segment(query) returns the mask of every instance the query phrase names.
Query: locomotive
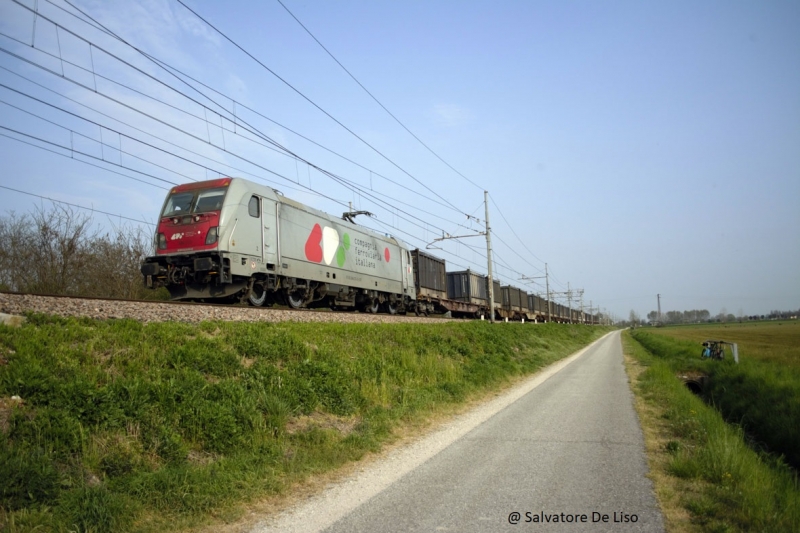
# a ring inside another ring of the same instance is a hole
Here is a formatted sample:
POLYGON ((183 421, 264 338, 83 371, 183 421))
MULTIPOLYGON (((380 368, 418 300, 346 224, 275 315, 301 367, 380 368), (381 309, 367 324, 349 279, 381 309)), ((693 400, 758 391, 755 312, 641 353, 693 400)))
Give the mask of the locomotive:
MULTIPOLYGON (((161 210, 155 237, 155 255, 144 260, 140 269, 148 288, 166 287, 172 298, 177 300, 245 302, 257 307, 279 303, 295 308, 325 307, 375 313, 449 313, 454 316, 481 317, 490 315, 488 278, 472 271, 446 272, 446 262, 418 249, 411 250, 399 240, 352 223, 353 212, 338 218, 285 197, 273 189, 244 179, 227 177, 219 179, 179 185, 170 190, 161 210)), ((593 317, 552 302, 549 313, 547 300, 493 280, 495 318, 515 320, 575 322, 594 322, 593 317)))
POLYGON ((412 309, 415 298, 413 267, 409 248, 397 239, 368 230, 344 219, 339 219, 278 194, 274 189, 239 178, 223 178, 175 186, 169 192, 160 213, 155 240, 155 255, 144 260, 140 270, 149 288, 167 287, 172 299, 242 301, 258 306, 279 302, 294 308, 326 306, 333 308, 347 308, 376 313, 380 311, 392 314, 412 309))

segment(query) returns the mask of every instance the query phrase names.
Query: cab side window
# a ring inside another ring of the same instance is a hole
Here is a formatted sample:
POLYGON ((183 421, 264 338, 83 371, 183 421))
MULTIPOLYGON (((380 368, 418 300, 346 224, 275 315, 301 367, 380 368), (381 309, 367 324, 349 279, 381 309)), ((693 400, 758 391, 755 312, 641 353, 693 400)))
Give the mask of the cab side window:
POLYGON ((255 196, 252 196, 249 202, 248 209, 249 215, 258 219, 260 215, 260 205, 259 198, 255 196))

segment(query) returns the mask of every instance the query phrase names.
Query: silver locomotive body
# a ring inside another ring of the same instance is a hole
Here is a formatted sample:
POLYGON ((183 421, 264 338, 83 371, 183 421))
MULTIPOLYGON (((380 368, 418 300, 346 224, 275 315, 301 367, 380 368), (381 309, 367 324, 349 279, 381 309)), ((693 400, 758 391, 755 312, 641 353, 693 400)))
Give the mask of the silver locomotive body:
POLYGON ((149 287, 166 286, 173 299, 209 299, 248 300, 255 306, 278 301, 294 307, 324 306, 354 308, 372 312, 384 311, 392 313, 409 309, 415 299, 413 266, 408 248, 394 238, 380 234, 278 195, 273 189, 237 177, 175 186, 164 202, 156 235, 156 255, 143 261, 141 270, 149 287))

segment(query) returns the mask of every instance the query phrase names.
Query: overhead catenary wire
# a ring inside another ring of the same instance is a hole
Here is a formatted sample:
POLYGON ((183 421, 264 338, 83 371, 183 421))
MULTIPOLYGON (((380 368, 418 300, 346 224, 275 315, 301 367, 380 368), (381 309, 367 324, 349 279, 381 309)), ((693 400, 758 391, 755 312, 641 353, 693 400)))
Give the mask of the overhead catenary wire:
MULTIPOLYGON (((505 217, 502 211, 497 204, 491 194, 489 196, 491 199, 493 204, 504 221, 512 233, 528 253, 537 260, 544 264, 545 262, 538 257, 530 250, 522 239, 521 239, 512 226, 505 217)), ((506 246, 528 265, 539 273, 544 273, 540 268, 536 267, 522 257, 515 249, 498 237, 498 240, 506 246)), ((555 284, 559 285, 563 290, 568 288, 550 273, 549 277, 554 280, 555 284)))
POLYGON ((2 185, 0 185, 0 188, 18 193, 35 197, 53 202, 62 204, 94 212, 100 213, 105 215, 127 220, 142 224, 144 224, 155 227, 154 223, 125 216, 100 210, 52 198, 2 185))
MULTIPOLYGON (((228 110, 180 77, 181 76, 199 85, 232 102, 234 106, 247 110, 310 143, 356 166, 368 171, 373 175, 405 189, 412 193, 423 197, 427 200, 462 214, 462 210, 448 203, 443 203, 435 199, 431 198, 355 161, 333 150, 244 104, 198 80, 173 66, 138 48, 120 37, 68 0, 63 0, 91 21, 81 20, 125 44, 172 75, 187 86, 227 113, 228 110)), ((226 117, 232 124, 241 124, 241 119, 237 120, 237 116, 232 112, 230 117, 226 117)), ((76 15, 65 10, 50 0, 45 0, 50 4, 75 18, 76 15)), ((205 108, 220 115, 220 111, 205 108)), ((259 133, 259 137, 268 138, 259 133)), ((245 121, 244 124, 252 127, 245 121)))
MULTIPOLYGON (((104 171, 119 175, 123 177, 165 190, 168 190, 168 188, 157 185, 95 164, 85 160, 77 159, 67 155, 21 139, 4 134, 0 134, 2 137, 46 151, 63 157, 72 159, 87 165, 95 167, 104 171)), ((84 156, 100 160, 113 165, 156 179, 162 179, 155 176, 128 167, 104 160, 86 153, 74 150, 73 148, 57 144, 42 138, 35 137, 17 130, 10 129, 4 126, 0 125, 0 129, 4 129, 12 132, 16 134, 25 136, 39 142, 46 143, 61 149, 84 156)))
MULTIPOLYGON (((97 94, 131 110, 139 113, 177 131, 178 131, 202 143, 209 143, 206 140, 198 136, 188 132, 168 123, 164 120, 156 118, 151 115, 126 104, 103 93, 69 78, 65 78, 66 80, 71 82, 88 90, 92 90, 97 94)), ((325 170, 304 159, 292 154, 292 156, 312 166, 322 173, 334 179, 347 187, 355 187, 359 189, 362 194, 375 198, 374 194, 370 194, 364 189, 354 185, 347 185, 343 182, 347 180, 325 170)), ((151 144, 122 133, 105 125, 102 125, 96 122, 85 119, 86 120, 94 123, 99 126, 137 141, 143 144, 170 154, 174 156, 183 159, 188 162, 193 162, 187 158, 182 157, 151 144)), ((248 163, 263 169, 287 181, 292 181, 287 177, 279 174, 248 159, 226 150, 222 147, 211 144, 216 148, 224 151, 248 163)), ((45 71, 51 74, 58 74, 53 71, 34 62, 4 49, 0 46, 0 50, 40 68, 45 71)), ((216 169, 194 162, 193 163, 206 169, 221 174, 222 172, 218 169, 216 169)), ((172 145, 176 145, 175 144, 159 138, 151 133, 147 134, 172 145)), ((67 113, 77 117, 79 116, 74 113, 58 108, 67 113)), ((56 107, 54 105, 40 100, 43 103, 52 107, 56 107)), ((422 220, 408 213, 404 213, 409 216, 416 218, 422 222, 422 220)), ((319 195, 333 201, 333 199, 325 195, 319 195)), ((20 93, 22 92, 6 86, 9 89, 20 93)), ((182 147, 180 148, 193 153, 197 153, 182 147)), ((143 131, 139 128, 133 128, 139 131, 143 131)), ((213 160, 204 156, 200 156, 205 158, 213 161, 213 160)), ((120 122, 118 119, 112 119, 120 122)), ((24 95, 32 98, 29 95, 24 95)))
POLYGON ((396 168, 443 201, 461 212, 456 206, 422 182, 349 128, 296 88, 231 38, 196 12, 190 8, 181 0, 175 0, 180 4, 226 40, 245 54, 296 93, 352 135, 369 148, 396 168))
MULTIPOLYGON (((149 78, 163 85, 168 88, 177 92, 183 96, 189 99, 195 103, 202 106, 207 109, 209 109, 205 105, 197 101, 192 99, 185 94, 166 84, 162 81, 155 78, 151 75, 142 71, 142 70, 119 57, 109 52, 104 48, 100 47, 84 38, 79 36, 70 30, 66 29, 64 30, 69 32, 73 35, 87 43, 94 46, 105 53, 129 66, 137 71, 141 74, 143 74, 149 78)), ((171 125, 160 119, 152 117, 152 115, 150 115, 132 107, 116 99, 110 97, 99 91, 94 87, 89 87, 76 81, 69 78, 63 78, 88 90, 90 90, 107 98, 129 109, 140 113, 159 122, 160 122, 166 126, 171 127, 174 129, 178 129, 176 127, 171 125)), ((284 152, 285 152, 296 159, 308 164, 324 174, 331 175, 329 172, 316 165, 305 159, 298 156, 280 145, 273 140, 256 131, 250 130, 252 133, 256 133, 261 137, 267 140, 271 143, 278 147, 284 152)), ((4 49, 0 48, 0 51, 3 51, 11 55, 29 63, 55 75, 59 74, 41 65, 35 63, 28 59, 22 57, 18 55, 4 49)), ((253 162, 246 159, 242 158, 236 154, 228 151, 224 149, 225 148, 220 146, 214 145, 209 142, 213 147, 220 149, 229 153, 244 160, 251 164, 255 164, 253 162)), ((199 136, 183 131, 185 130, 180 130, 185 134, 189 135, 193 137, 197 140, 201 142, 207 142, 199 136)), ((44 18, 49 22, 50 22, 58 27, 64 27, 53 21, 45 17, 44 18)), ((101 78, 106 79, 115 83, 119 83, 110 79, 100 75, 101 78)), ((94 71, 90 71, 95 79, 98 75, 94 71)), ((133 47, 123 40, 126 45, 130 46, 141 53, 144 53, 133 47)), ((437 215, 432 215, 445 220, 444 218, 437 215)), ((112 34, 110 34, 114 37, 121 40, 120 38, 112 34)), ((77 65, 72 64, 79 68, 84 68, 77 65)), ((46 54, 48 53, 37 49, 39 51, 46 54)), ((344 178, 338 177, 340 180, 344 180, 344 178)), ((283 178, 289 180, 284 176, 280 176, 283 178)), ((217 111, 212 110, 212 112, 217 113, 217 111)), ((66 61, 61 58, 60 57, 61 61, 66 61)), ((201 118, 196 116, 194 117, 199 119, 201 118)), ((268 171, 274 173, 268 169, 265 169, 268 171)), ((129 88, 128 86, 122 85, 127 88, 129 88)), ((17 2, 17 0, 13 0, 11 1, 17 2)), ((320 196, 326 197, 324 194, 320 196)), ((186 111, 180 110, 184 112, 186 111)), ((248 139, 246 137, 243 138, 248 139)), ((52 55, 53 54, 47 54, 52 55)), ((89 69, 83 69, 88 70, 89 69)), ((130 89, 133 90, 136 89, 130 89)), ((136 91, 140 93, 139 91, 136 91)), ((409 190, 414 191, 410 189, 409 190)), ((170 106, 173 107, 175 106, 170 106)), ((169 141, 164 141, 167 142, 169 141)), ((265 167, 260 167, 263 168, 265 167)), ((214 169, 209 169, 212 170, 214 169)), ((409 215, 412 216, 414 215, 409 215)))
POLYGON ((485 190, 485 188, 475 183, 466 176, 454 168, 451 164, 446 161, 415 134, 401 121, 362 84, 317 38, 294 14, 281 0, 276 0, 286 11, 306 32, 350 77, 360 87, 390 116, 408 133, 441 162, 469 183, 477 188, 481 190, 485 190))
MULTIPOLYGON (((228 41, 250 57, 313 105, 389 162, 446 203, 460 214, 462 211, 437 193, 429 188, 423 183, 403 169, 386 156, 364 140, 308 98, 244 49, 210 23, 187 6, 178 0, 183 6, 228 41)), ((62 28, 79 39, 93 45, 110 56, 121 61, 142 74, 167 87, 180 93, 175 89, 115 55, 105 49, 98 46, 84 38, 78 35, 49 18, 43 17, 44 19, 58 27, 62 28)), ((72 3, 67 0, 65 2, 101 27, 105 32, 149 58, 150 56, 132 45, 105 27, 72 3)), ((324 170, 301 158, 295 154, 291 154, 299 159, 313 166, 324 173, 324 170)), ((193 99, 184 93, 181 94, 201 106, 206 107, 205 105, 193 99)), ((32 9, 19 2, 19 0, 11 0, 28 10, 33 11, 32 9)), ((272 140, 267 138, 271 142, 290 153, 286 148, 279 145, 272 140)), ((219 114, 218 110, 213 112, 219 114)))

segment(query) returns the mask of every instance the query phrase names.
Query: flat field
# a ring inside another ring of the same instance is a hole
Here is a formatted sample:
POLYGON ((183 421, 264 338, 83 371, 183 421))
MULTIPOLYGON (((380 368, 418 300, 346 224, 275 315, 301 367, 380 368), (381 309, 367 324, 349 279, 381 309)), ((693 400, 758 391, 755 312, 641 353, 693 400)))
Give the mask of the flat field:
POLYGON ((721 340, 738 343, 740 357, 747 357, 771 363, 793 367, 800 369, 800 320, 790 321, 767 321, 747 323, 697 325, 688 326, 670 327, 646 330, 676 339, 696 342, 698 355, 701 351, 700 343, 708 339, 721 340))

